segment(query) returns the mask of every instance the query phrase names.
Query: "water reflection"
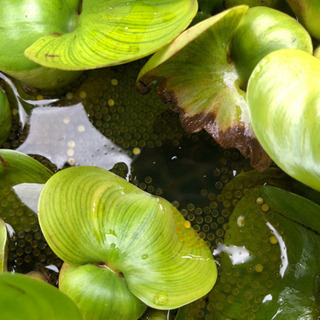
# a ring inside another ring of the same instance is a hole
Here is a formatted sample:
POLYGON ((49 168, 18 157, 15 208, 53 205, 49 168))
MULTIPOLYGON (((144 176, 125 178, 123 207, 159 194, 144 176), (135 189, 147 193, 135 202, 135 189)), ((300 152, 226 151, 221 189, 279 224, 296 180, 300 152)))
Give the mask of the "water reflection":
POLYGON ((228 255, 233 265, 243 264, 244 263, 248 262, 253 259, 253 257, 251 253, 243 246, 241 247, 233 245, 227 245, 220 243, 217 248, 213 251, 213 255, 216 256, 222 253, 222 252, 228 255))
POLYGON ((279 233, 270 222, 266 222, 267 227, 272 231, 277 240, 277 241, 279 244, 281 255, 281 261, 280 268, 279 272, 282 278, 283 278, 289 264, 287 252, 287 248, 285 243, 283 239, 279 233))
POLYGON ((129 168, 131 163, 131 158, 112 142, 98 131, 90 122, 82 104, 66 107, 38 107, 33 109, 30 120, 30 133, 26 140, 17 150, 27 154, 37 154, 46 157, 60 169, 66 165, 91 165, 100 167, 106 169, 111 169, 117 162, 124 162, 129 168))
POLYGON ((34 212, 37 213, 38 211, 38 202, 40 195, 41 191, 43 188, 44 184, 30 183, 21 183, 23 184, 19 184, 12 187, 14 191, 22 203, 25 205, 34 212))

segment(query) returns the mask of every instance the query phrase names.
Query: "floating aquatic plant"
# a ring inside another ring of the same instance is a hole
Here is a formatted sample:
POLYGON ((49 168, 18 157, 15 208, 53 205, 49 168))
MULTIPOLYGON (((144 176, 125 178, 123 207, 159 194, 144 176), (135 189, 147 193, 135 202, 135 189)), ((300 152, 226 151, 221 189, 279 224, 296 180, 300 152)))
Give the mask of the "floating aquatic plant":
POLYGON ((199 298, 209 292, 217 279, 216 266, 209 249, 174 206, 163 199, 146 193, 121 178, 106 170, 94 167, 75 167, 60 171, 46 183, 39 200, 39 216, 41 228, 51 248, 65 263, 60 273, 59 288, 76 302, 86 319, 99 319, 112 314, 112 319, 138 319, 148 306, 164 310, 177 308, 199 298))

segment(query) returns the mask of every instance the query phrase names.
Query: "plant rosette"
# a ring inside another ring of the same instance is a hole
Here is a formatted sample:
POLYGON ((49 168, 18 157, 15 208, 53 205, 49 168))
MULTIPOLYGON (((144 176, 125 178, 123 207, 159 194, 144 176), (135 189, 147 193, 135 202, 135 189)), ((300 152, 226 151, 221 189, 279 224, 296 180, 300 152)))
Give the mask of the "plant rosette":
POLYGON ((250 157, 252 166, 260 171, 266 169, 271 162, 269 157, 261 146, 252 129, 246 97, 247 80, 256 64, 269 52, 283 48, 297 48, 312 53, 312 41, 307 31, 293 18, 279 11, 265 7, 259 7, 237 6, 203 21, 185 31, 170 44, 153 55, 142 69, 138 76, 136 87, 139 92, 144 94, 149 92, 156 80, 157 91, 164 102, 168 103, 171 108, 180 114, 180 119, 183 126, 188 132, 195 132, 205 129, 223 148, 236 148, 246 157, 250 157))
POLYGON ((247 96, 253 128, 257 137, 264 148, 277 165, 288 174, 299 181, 319 191, 320 187, 320 151, 319 147, 320 123, 320 60, 311 55, 300 50, 284 49, 272 53, 262 59, 253 72, 249 81, 247 96))
POLYGON ((73 167, 57 172, 45 185, 39 198, 39 217, 41 228, 50 247, 65 263, 60 273, 59 288, 74 300, 82 312, 85 319, 138 319, 148 306, 162 310, 174 309, 200 298, 211 290, 216 280, 217 274, 216 266, 209 248, 199 237, 175 207, 165 200, 148 194, 121 178, 106 170, 95 167, 73 167))

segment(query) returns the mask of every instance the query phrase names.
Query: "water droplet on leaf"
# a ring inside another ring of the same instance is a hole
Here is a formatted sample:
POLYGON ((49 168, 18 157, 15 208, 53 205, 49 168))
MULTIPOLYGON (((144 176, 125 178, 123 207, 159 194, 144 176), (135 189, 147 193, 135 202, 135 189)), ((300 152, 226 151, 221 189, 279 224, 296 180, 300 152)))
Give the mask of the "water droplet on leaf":
POLYGON ((155 304, 159 306, 163 306, 163 305, 167 304, 168 300, 168 296, 164 293, 162 292, 160 292, 156 294, 153 300, 155 304))

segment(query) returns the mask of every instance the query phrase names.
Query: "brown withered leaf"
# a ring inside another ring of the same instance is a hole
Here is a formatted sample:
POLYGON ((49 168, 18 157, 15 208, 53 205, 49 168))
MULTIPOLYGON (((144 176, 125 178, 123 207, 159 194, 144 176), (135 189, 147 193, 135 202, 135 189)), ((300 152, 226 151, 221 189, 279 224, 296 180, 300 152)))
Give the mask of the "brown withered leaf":
POLYGON ((245 91, 240 88, 238 75, 234 66, 228 55, 228 45, 236 27, 247 9, 247 6, 240 6, 223 12, 198 24, 181 34, 177 39, 154 55, 142 69, 137 79, 136 88, 140 93, 145 94, 151 90, 153 84, 156 80, 157 92, 162 100, 170 106, 172 110, 180 114, 181 122, 186 131, 195 132, 205 129, 223 148, 237 148, 246 157, 250 157, 252 166, 261 172, 270 165, 271 160, 259 143, 251 127, 245 91))

